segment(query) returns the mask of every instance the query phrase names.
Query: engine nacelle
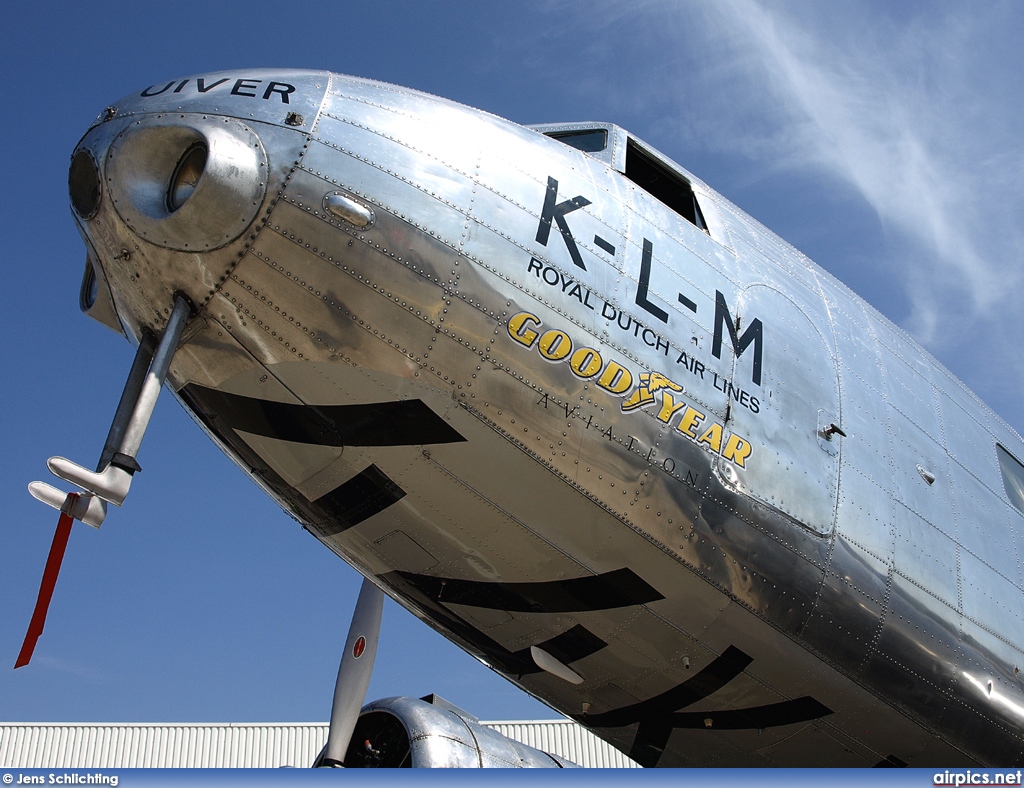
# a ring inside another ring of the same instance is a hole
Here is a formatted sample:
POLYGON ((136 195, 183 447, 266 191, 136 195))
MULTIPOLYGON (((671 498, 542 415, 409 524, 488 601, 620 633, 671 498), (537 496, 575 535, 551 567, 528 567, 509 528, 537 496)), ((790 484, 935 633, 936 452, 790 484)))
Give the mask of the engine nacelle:
POLYGON ((578 766, 561 757, 538 750, 504 736, 482 725, 473 716, 434 695, 421 699, 402 697, 389 698, 373 702, 363 707, 345 757, 345 766, 357 768, 396 768, 415 767, 438 768, 565 768, 578 766))

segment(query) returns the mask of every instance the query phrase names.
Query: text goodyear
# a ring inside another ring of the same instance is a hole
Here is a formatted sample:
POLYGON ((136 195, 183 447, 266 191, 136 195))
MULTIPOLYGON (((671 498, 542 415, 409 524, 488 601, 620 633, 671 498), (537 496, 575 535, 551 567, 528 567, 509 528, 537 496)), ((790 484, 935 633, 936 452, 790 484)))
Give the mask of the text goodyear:
POLYGON ((727 433, 724 426, 678 397, 684 388, 659 372, 646 372, 637 374, 615 360, 603 358, 598 350, 585 346, 577 346, 566 332, 555 328, 544 330, 541 319, 528 312, 520 312, 510 318, 507 325, 508 334, 517 343, 528 349, 535 348, 545 360, 556 363, 565 362, 576 377, 585 380, 594 380, 597 386, 614 396, 623 398, 619 408, 625 413, 656 405, 656 418, 666 424, 675 422, 674 431, 742 468, 751 456, 752 446, 748 441, 734 433, 727 433))

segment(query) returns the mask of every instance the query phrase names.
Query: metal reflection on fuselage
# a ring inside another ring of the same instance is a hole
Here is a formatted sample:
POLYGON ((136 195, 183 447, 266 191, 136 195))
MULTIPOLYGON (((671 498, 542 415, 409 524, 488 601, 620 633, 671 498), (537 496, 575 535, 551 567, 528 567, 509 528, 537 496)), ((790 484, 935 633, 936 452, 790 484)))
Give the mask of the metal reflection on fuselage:
POLYGON ((161 329, 175 293, 184 293, 198 310, 171 368, 172 386, 217 442, 310 531, 435 627, 528 690, 652 764, 873 764, 891 757, 910 764, 1013 760, 1021 748, 1015 711, 960 681, 965 661, 1014 689, 1024 634, 1015 618, 985 605, 982 598, 1020 599, 1015 537, 1021 518, 1004 498, 989 438, 1022 452, 1019 438, 964 393, 959 383, 863 302, 704 185, 619 128, 597 123, 610 149, 586 152, 518 125, 413 90, 321 72, 251 70, 160 82, 116 103, 79 142, 74 205, 97 273, 94 311, 108 308, 128 334, 161 329), (537 648, 567 672, 538 668, 530 648, 537 648), (1007 527, 986 532, 982 510, 1007 527), (674 193, 658 191, 656 177, 674 179, 674 193), (916 466, 932 468, 936 482, 925 485, 916 466), (97 170, 99 195, 92 193, 88 166, 97 170))

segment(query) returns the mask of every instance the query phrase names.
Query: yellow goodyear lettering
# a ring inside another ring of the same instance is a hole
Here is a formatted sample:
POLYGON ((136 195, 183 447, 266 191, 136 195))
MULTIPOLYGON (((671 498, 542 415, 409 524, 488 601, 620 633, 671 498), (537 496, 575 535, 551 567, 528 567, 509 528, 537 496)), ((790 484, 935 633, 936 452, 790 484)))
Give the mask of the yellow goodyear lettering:
POLYGON ((697 444, 706 444, 717 454, 721 452, 723 430, 722 425, 713 422, 708 429, 697 439, 697 444))
POLYGON ((731 434, 725 448, 721 454, 724 458, 733 462, 740 467, 745 467, 745 460, 751 455, 751 445, 736 434, 731 434))
POLYGON ((664 391, 662 395, 662 406, 656 417, 661 421, 667 424, 678 411, 686 407, 686 402, 676 402, 673 397, 668 391, 664 391))
POLYGON ((617 396, 621 396, 632 387, 633 379, 632 373, 626 368, 614 361, 609 361, 605 367, 601 375, 597 381, 597 385, 609 392, 617 396))
POLYGON ((572 352, 572 341, 566 333, 559 330, 553 329, 547 331, 542 335, 538 344, 538 350, 542 356, 550 361, 562 361, 572 352))
POLYGON ((684 388, 658 372, 642 373, 637 376, 628 368, 613 360, 605 360, 597 349, 586 347, 574 348, 573 340, 566 332, 558 329, 548 329, 541 333, 542 320, 531 312, 520 312, 510 318, 507 325, 508 334, 517 343, 528 349, 536 347, 539 354, 548 361, 561 362, 567 359, 569 368, 576 377, 586 380, 595 378, 599 387, 617 397, 625 397, 620 406, 623 414, 641 409, 661 401, 655 418, 668 425, 678 412, 682 414, 674 431, 744 469, 753 451, 751 444, 736 433, 726 435, 723 425, 713 421, 707 424, 707 416, 674 395, 684 388))
POLYGON ((688 407, 678 425, 677 430, 688 437, 696 439, 697 435, 694 431, 706 417, 704 414, 691 407, 688 407))
POLYGON ((595 350, 591 348, 584 347, 577 350, 573 353, 569 363, 571 370, 579 377, 586 379, 593 377, 600 371, 603 365, 603 360, 600 354, 595 350))
POLYGON ((527 312, 520 312, 508 320, 508 332, 510 337, 527 348, 531 347, 538 337, 538 333, 529 327, 529 323, 540 327, 541 321, 537 316, 527 312))

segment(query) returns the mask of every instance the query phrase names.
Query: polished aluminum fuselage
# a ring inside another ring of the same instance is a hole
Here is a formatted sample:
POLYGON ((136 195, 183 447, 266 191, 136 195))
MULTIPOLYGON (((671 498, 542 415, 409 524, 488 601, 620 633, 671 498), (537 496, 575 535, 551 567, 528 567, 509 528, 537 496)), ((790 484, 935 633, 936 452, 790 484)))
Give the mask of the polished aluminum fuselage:
POLYGON ((171 368, 172 387, 216 441, 315 536, 423 619, 527 690, 643 761, 663 765, 1011 764, 1022 760, 1022 517, 1004 492, 995 444, 1024 457, 1022 439, 911 339, 823 270, 686 172, 708 231, 681 217, 621 174, 626 132, 607 126, 611 148, 594 156, 500 118, 414 91, 324 72, 240 71, 162 83, 118 102, 83 137, 104 184, 97 213, 79 222, 101 279, 100 295, 131 339, 162 327, 176 291, 186 293, 198 310, 171 368), (214 135, 227 126, 235 147, 256 151, 239 167, 252 211, 215 200, 196 216, 198 241, 173 214, 146 210, 156 186, 131 188, 151 145, 179 145, 178 127, 214 135), (582 679, 578 685, 537 666, 536 645, 582 679))

